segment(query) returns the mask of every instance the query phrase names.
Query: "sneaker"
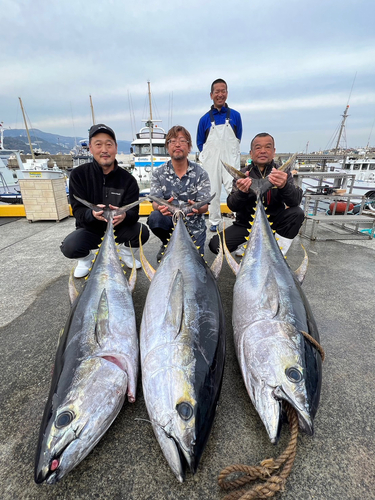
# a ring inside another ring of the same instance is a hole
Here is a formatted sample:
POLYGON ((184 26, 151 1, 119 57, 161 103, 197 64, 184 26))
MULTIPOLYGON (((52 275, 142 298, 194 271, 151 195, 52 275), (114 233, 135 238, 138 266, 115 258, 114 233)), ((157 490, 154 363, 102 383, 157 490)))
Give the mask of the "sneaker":
POLYGON ((217 230, 218 226, 216 225, 211 225, 210 227, 210 231, 213 232, 217 232, 217 230))
POLYGON ((238 256, 242 257, 246 249, 245 248, 245 243, 241 245, 235 250, 235 255, 238 256))
POLYGON ((89 271, 92 266, 93 255, 91 251, 90 252, 86 257, 85 257, 77 259, 78 263, 74 271, 74 277, 77 278, 82 278, 88 275, 89 271))
POLYGON ((162 244, 157 254, 157 260, 158 264, 160 262, 163 255, 165 251, 165 246, 166 245, 162 244))

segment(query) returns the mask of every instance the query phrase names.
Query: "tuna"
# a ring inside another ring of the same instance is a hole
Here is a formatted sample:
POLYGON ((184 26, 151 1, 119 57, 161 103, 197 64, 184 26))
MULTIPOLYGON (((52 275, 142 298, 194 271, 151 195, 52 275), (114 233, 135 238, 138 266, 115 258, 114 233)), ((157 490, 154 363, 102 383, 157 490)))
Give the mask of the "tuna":
MULTIPOLYGON (((116 246, 112 222, 113 215, 123 213, 139 202, 115 210, 105 209, 103 216, 108 220, 106 232, 83 290, 74 300, 67 322, 60 338, 56 356, 50 392, 41 424, 35 462, 35 482, 53 484, 60 480, 86 456, 98 442, 113 422, 123 405, 126 395, 131 403, 135 401, 139 359, 139 350, 132 294, 136 279, 135 263, 128 283, 124 273, 116 246)), ((77 198, 82 203, 97 211, 102 209, 77 198)))
MULTIPOLYGON (((178 480, 183 482, 188 469, 195 474, 211 430, 222 383, 225 349, 224 315, 216 281, 222 265, 223 255, 221 250, 210 269, 195 245, 184 223, 184 214, 191 213, 191 206, 186 204, 176 207, 162 200, 149 196, 152 201, 168 206, 178 220, 156 273, 145 259, 141 248, 141 259, 143 267, 151 282, 144 308, 141 326, 140 341, 143 393, 149 416, 156 437, 167 461, 178 480)), ((192 206, 198 208, 209 201, 205 201, 192 206)))
MULTIPOLYGON (((319 343, 319 333, 310 306, 301 286, 307 267, 307 253, 300 269, 294 275, 283 256, 267 218, 264 207, 259 196, 268 189, 269 180, 251 185, 258 196, 258 200, 249 240, 240 265, 235 261, 224 244, 226 258, 236 277, 233 293, 233 314, 232 319, 236 352, 243 378, 250 397, 267 430, 271 442, 276 443, 279 439, 283 417, 283 406, 286 401, 295 409, 298 415, 299 427, 309 435, 313 435, 313 421, 319 404, 322 376, 322 362, 321 355, 308 339, 307 334, 319 343)), ((236 173, 226 168, 236 179, 236 173)))

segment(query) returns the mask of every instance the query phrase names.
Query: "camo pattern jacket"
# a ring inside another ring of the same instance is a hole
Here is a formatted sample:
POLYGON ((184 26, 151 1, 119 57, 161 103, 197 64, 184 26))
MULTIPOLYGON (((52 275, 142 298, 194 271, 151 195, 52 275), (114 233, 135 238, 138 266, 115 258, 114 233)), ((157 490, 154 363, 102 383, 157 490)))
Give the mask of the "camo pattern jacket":
MULTIPOLYGON (((267 213, 271 218, 276 215, 281 211, 285 209, 285 206, 295 207, 301 204, 303 192, 302 189, 295 185, 293 178, 289 170, 286 186, 280 189, 274 187, 270 189, 264 194, 262 199, 264 206, 268 207, 267 213)), ((236 185, 236 180, 234 180, 232 190, 227 199, 227 204, 229 209, 236 213, 236 223, 244 226, 249 227, 249 222, 252 218, 256 201, 256 196, 254 192, 244 193, 239 190, 236 185)), ((262 178, 268 176, 273 168, 279 168, 273 160, 270 164, 266 165, 263 175, 258 168, 253 163, 241 169, 241 172, 246 173, 248 170, 250 178, 262 178)))
MULTIPOLYGON (((167 200, 172 197, 177 198, 171 203, 178 205, 178 200, 186 202, 189 200, 196 201, 201 201, 209 198, 211 189, 209 177, 206 171, 197 164, 188 160, 188 166, 186 174, 180 179, 175 172, 171 160, 155 169, 152 176, 150 190, 151 195, 167 200)), ((198 214, 187 217, 187 226, 191 235, 197 237, 206 231, 206 227, 204 214, 198 214)))

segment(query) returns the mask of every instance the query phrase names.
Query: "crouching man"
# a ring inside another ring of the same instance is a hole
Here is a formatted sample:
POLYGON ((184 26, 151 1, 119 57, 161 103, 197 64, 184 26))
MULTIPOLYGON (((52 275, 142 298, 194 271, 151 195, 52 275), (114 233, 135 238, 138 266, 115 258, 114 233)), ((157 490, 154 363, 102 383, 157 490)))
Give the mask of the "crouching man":
MULTIPOLYGON (((61 244, 61 251, 67 258, 79 260, 74 272, 75 278, 81 278, 88 274, 93 258, 92 250, 97 248, 106 230, 106 221, 103 216, 103 212, 96 212, 85 206, 75 199, 74 195, 93 204, 101 206, 122 207, 139 199, 139 187, 133 176, 125 170, 118 166, 116 159, 117 145, 115 133, 111 128, 103 124, 98 124, 91 127, 89 133, 89 145, 94 161, 83 164, 72 170, 69 180, 69 195, 73 213, 76 220, 76 230, 68 235, 61 244)), ((124 213, 113 217, 113 225, 115 229, 116 241, 120 247, 120 257, 128 267, 133 267, 133 260, 129 244, 133 250, 139 248, 139 235, 142 227, 142 244, 146 243, 149 237, 149 230, 146 226, 138 222, 139 216, 139 207, 137 206, 124 213)), ((136 259, 136 267, 140 268, 142 264, 136 259)))

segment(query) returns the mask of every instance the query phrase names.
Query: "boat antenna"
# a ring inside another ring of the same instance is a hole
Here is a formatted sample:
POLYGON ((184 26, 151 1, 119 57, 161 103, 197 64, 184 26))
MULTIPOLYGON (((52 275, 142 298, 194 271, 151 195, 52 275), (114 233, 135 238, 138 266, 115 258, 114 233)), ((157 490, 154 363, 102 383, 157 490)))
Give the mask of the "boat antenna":
POLYGON ((92 99, 91 95, 89 95, 90 100, 90 104, 92 116, 93 125, 95 125, 95 119, 94 110, 93 106, 92 99))
POLYGON ((26 130, 27 134, 32 157, 33 161, 35 161, 35 157, 34 152, 32 146, 29 130, 27 124, 27 122, 21 98, 19 97, 20 104, 24 120, 26 130))
POLYGON ((152 105, 151 96, 150 81, 147 81, 148 87, 149 106, 150 113, 149 118, 151 122, 152 120, 152 105))

